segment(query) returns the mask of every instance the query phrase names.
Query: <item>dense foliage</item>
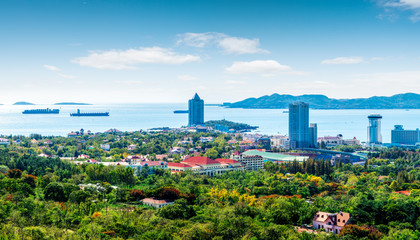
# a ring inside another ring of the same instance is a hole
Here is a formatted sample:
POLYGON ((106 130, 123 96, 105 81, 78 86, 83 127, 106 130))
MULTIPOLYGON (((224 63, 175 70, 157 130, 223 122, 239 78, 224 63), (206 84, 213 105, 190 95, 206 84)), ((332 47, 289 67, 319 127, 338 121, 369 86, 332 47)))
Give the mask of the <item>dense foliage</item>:
MULTIPOLYGON (((197 175, 190 173, 172 174, 168 171, 144 172, 135 177, 131 168, 93 164, 76 165, 56 158, 43 158, 30 153, 30 146, 19 148, 10 145, 9 149, 0 150, 0 239, 420 239, 420 172, 417 152, 384 149, 372 155, 365 166, 338 163, 333 167, 329 161, 308 160, 302 163, 275 164, 267 162, 264 170, 249 172, 230 172, 213 177, 197 175), (299 230, 298 226, 312 224, 312 219, 317 211, 334 212, 349 212, 352 217, 351 224, 345 227, 339 235, 328 234, 322 231, 314 234, 299 230), (140 201, 146 197, 174 200, 174 204, 159 209, 143 206, 140 201), (410 192, 409 196, 399 193, 404 190, 410 192), (390 151, 396 151, 395 156, 390 151)), ((215 135, 215 141, 208 146, 219 153, 231 151, 225 143, 229 135, 215 135)), ((164 142, 174 136, 169 134, 155 134, 142 140, 164 142)), ((62 138, 62 145, 72 144, 79 140, 62 138)), ((94 144, 96 139, 91 139, 94 144)))

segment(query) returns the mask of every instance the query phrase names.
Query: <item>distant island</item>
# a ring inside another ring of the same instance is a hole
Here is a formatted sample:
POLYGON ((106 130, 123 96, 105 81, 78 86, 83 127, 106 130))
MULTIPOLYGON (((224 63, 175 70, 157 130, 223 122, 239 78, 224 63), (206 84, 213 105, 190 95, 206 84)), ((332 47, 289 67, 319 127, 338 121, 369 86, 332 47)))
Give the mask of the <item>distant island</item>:
POLYGON ((55 103, 54 105, 93 105, 88 103, 83 103, 69 102, 63 102, 59 103, 55 103))
POLYGON ((35 104, 27 102, 21 101, 20 102, 16 102, 12 105, 35 105, 35 104))
POLYGON ((343 99, 337 99, 329 98, 324 95, 304 95, 298 96, 274 94, 264 96, 257 98, 250 98, 240 101, 232 103, 224 103, 222 107, 233 108, 260 109, 287 109, 289 104, 296 101, 303 101, 309 103, 310 109, 420 109, 420 95, 413 93, 407 93, 403 94, 397 94, 390 97, 378 96, 367 98, 343 99))
POLYGON ((230 121, 224 119, 222 120, 213 120, 205 122, 204 124, 206 127, 210 127, 215 128, 216 125, 225 126, 229 128, 227 129, 232 129, 236 131, 237 132, 244 132, 254 130, 258 128, 258 126, 251 126, 247 124, 243 123, 238 123, 230 121))

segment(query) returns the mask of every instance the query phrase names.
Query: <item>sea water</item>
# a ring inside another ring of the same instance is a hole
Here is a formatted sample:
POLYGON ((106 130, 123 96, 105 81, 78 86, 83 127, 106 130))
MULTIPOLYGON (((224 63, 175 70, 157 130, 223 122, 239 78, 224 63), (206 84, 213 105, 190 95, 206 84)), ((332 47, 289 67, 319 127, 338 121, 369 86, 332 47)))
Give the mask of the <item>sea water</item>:
MULTIPOLYGON (((137 131, 141 129, 145 130, 157 127, 180 127, 188 124, 188 114, 174 114, 173 110, 187 110, 187 104, 108 104, 106 105, 96 105, 76 106, 64 105, 60 106, 46 105, 23 106, 5 105, 0 105, 0 135, 29 135, 34 132, 44 135, 58 135, 65 136, 72 131, 79 131, 82 127, 85 131, 100 132, 113 128, 125 131, 137 131), (70 117, 70 113, 76 112, 78 108, 83 112, 110 112, 110 117, 70 117), (22 114, 22 110, 29 109, 48 108, 60 108, 60 114, 22 114)), ((310 109, 310 123, 318 123, 318 136, 335 136, 341 133, 346 139, 355 137, 362 141, 366 141, 367 137, 368 115, 372 113, 382 114, 382 133, 384 142, 391 142, 391 131, 394 125, 404 125, 404 129, 413 129, 420 128, 420 110, 408 110, 402 109, 390 110, 316 110, 310 109)), ((280 134, 284 135, 288 134, 288 113, 283 112, 287 109, 242 109, 226 108, 215 106, 205 106, 205 121, 225 119, 236 122, 246 123, 253 126, 259 126, 258 133, 271 135, 280 134)))

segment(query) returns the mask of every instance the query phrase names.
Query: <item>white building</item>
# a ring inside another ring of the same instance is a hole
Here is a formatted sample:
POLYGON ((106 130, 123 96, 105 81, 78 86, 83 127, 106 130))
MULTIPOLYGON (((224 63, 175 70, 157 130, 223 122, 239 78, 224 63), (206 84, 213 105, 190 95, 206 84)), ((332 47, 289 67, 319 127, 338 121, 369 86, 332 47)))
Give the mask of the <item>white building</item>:
POLYGON ((350 219, 350 215, 351 214, 342 212, 336 213, 330 213, 324 212, 318 211, 320 212, 317 212, 313 219, 313 228, 316 229, 325 229, 326 232, 331 232, 335 234, 339 234, 342 228, 346 225, 347 225, 350 219))
POLYGON ((100 147, 102 150, 109 151, 110 149, 110 145, 108 144, 101 144, 100 147))
POLYGON ((144 204, 144 205, 153 207, 158 209, 163 207, 169 205, 173 204, 175 202, 168 200, 160 200, 153 198, 146 198, 140 201, 144 204))
POLYGON ((222 159, 220 158, 215 160, 205 157, 196 156, 186 159, 180 163, 176 163, 170 162, 168 164, 168 169, 173 173, 186 172, 184 171, 190 170, 195 173, 212 176, 216 174, 220 174, 224 172, 231 171, 243 171, 244 169, 242 163, 235 160, 229 159, 222 159))
POLYGON ((249 170, 250 171, 254 170, 263 169, 264 167, 264 160, 262 156, 255 155, 253 156, 249 156, 239 153, 239 151, 236 151, 231 157, 231 158, 244 164, 244 166, 245 170, 249 170))

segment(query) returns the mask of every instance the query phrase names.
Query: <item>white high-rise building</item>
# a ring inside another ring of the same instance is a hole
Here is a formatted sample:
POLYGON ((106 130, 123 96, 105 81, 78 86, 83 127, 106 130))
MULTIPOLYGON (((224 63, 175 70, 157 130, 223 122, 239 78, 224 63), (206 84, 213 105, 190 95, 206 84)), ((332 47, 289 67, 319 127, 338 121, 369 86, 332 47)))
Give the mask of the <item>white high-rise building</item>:
POLYGON ((378 114, 372 114, 368 116, 369 121, 369 125, 367 129, 368 131, 368 138, 367 143, 370 144, 374 145, 377 144, 382 144, 381 126, 381 122, 382 116, 378 114))

